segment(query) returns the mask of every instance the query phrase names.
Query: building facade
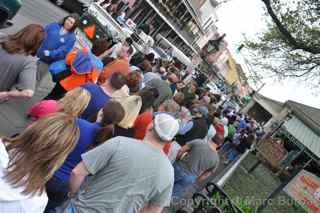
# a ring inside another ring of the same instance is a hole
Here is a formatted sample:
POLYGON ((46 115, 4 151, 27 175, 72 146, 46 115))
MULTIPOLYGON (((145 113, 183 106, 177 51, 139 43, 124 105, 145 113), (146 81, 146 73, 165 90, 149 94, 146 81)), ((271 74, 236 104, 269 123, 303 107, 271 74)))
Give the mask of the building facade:
POLYGON ((188 56, 198 54, 200 47, 193 41, 197 41, 204 33, 201 22, 199 10, 193 1, 181 0, 141 0, 137 1, 128 15, 129 18, 139 25, 146 24, 150 26, 150 31, 149 35, 156 39, 157 34, 160 34, 176 46, 188 56))
POLYGON ((199 38, 196 42, 197 44, 200 48, 201 49, 212 39, 218 34, 217 29, 216 22, 218 21, 218 17, 216 11, 216 9, 210 0, 207 0, 202 3, 199 9, 200 13, 201 20, 202 24, 203 32, 204 30, 204 35, 199 38))

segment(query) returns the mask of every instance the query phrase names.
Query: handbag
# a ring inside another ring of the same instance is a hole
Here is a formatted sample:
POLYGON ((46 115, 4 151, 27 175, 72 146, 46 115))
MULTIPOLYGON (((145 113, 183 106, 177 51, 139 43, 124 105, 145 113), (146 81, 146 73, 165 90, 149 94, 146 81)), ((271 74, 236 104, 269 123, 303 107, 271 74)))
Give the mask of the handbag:
POLYGON ((54 62, 49 65, 49 71, 51 74, 53 82, 58 82, 64 79, 72 74, 70 67, 65 62, 65 60, 61 60, 54 62))

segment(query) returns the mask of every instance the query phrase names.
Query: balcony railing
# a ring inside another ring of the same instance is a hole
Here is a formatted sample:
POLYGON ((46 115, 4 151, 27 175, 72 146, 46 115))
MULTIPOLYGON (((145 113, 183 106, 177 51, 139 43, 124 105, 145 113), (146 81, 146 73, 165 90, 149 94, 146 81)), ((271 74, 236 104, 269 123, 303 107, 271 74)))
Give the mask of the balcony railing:
POLYGON ((187 31, 186 32, 185 25, 181 23, 181 22, 171 11, 168 7, 161 3, 160 4, 158 0, 150 0, 152 1, 154 5, 156 5, 160 12, 165 16, 172 26, 174 26, 175 29, 173 30, 179 31, 179 32, 191 45, 193 41, 194 41, 195 37, 193 34, 187 31))

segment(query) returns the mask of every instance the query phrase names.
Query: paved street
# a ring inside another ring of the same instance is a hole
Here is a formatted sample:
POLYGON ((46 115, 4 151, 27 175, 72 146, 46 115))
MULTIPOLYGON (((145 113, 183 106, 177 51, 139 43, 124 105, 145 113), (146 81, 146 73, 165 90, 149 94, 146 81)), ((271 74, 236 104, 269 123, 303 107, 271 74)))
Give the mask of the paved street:
MULTIPOLYGON (((48 92, 53 86, 51 82, 50 77, 48 73, 40 72, 38 75, 38 82, 37 89, 34 96, 31 100, 12 100, 5 102, 0 103, 0 135, 4 135, 9 136, 20 132, 24 129, 28 122, 26 118, 26 112, 29 107, 34 103, 40 100, 45 97, 48 92)), ((24 0, 23 5, 19 12, 14 19, 14 26, 10 28, 1 31, 1 33, 9 34, 17 31, 26 25, 32 23, 37 23, 43 25, 45 25, 51 22, 59 20, 64 17, 67 13, 61 9, 57 7, 47 0, 24 0)))
POLYGON ((19 10, 18 14, 14 17, 13 22, 14 22, 14 26, 5 30, 1 30, 1 32, 10 33, 15 32, 23 27, 28 24, 35 23, 36 23, 44 25, 53 21, 59 20, 64 17, 67 13, 63 10, 59 8, 54 5, 48 0, 24 0, 22 8, 19 10))
MULTIPOLYGON (((24 100, 17 100, 0 103, 0 135, 12 135, 17 133, 24 129, 28 122, 26 115, 26 112, 31 105, 46 96, 51 87, 53 86, 51 82, 50 77, 48 73, 44 73, 38 87, 35 95, 32 99, 28 101, 24 100)), ((32 23, 38 23, 43 25, 60 19, 67 15, 67 12, 58 7, 54 5, 48 0, 25 0, 23 6, 15 17, 13 21, 14 21, 14 26, 10 28, 0 31, 3 33, 12 33, 17 31, 26 25, 32 23)), ((221 165, 216 173, 220 175, 214 179, 221 177, 219 176, 225 172, 220 171, 225 170, 226 166, 221 163, 221 165)))

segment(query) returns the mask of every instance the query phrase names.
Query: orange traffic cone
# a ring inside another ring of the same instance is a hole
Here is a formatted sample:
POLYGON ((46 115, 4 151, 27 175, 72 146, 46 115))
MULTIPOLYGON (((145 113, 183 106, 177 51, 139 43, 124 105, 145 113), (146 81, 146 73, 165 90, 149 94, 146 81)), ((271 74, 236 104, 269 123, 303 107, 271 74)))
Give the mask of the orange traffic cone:
POLYGON ((83 30, 90 39, 93 39, 96 29, 96 26, 94 25, 90 25, 92 26, 85 27, 83 30))

